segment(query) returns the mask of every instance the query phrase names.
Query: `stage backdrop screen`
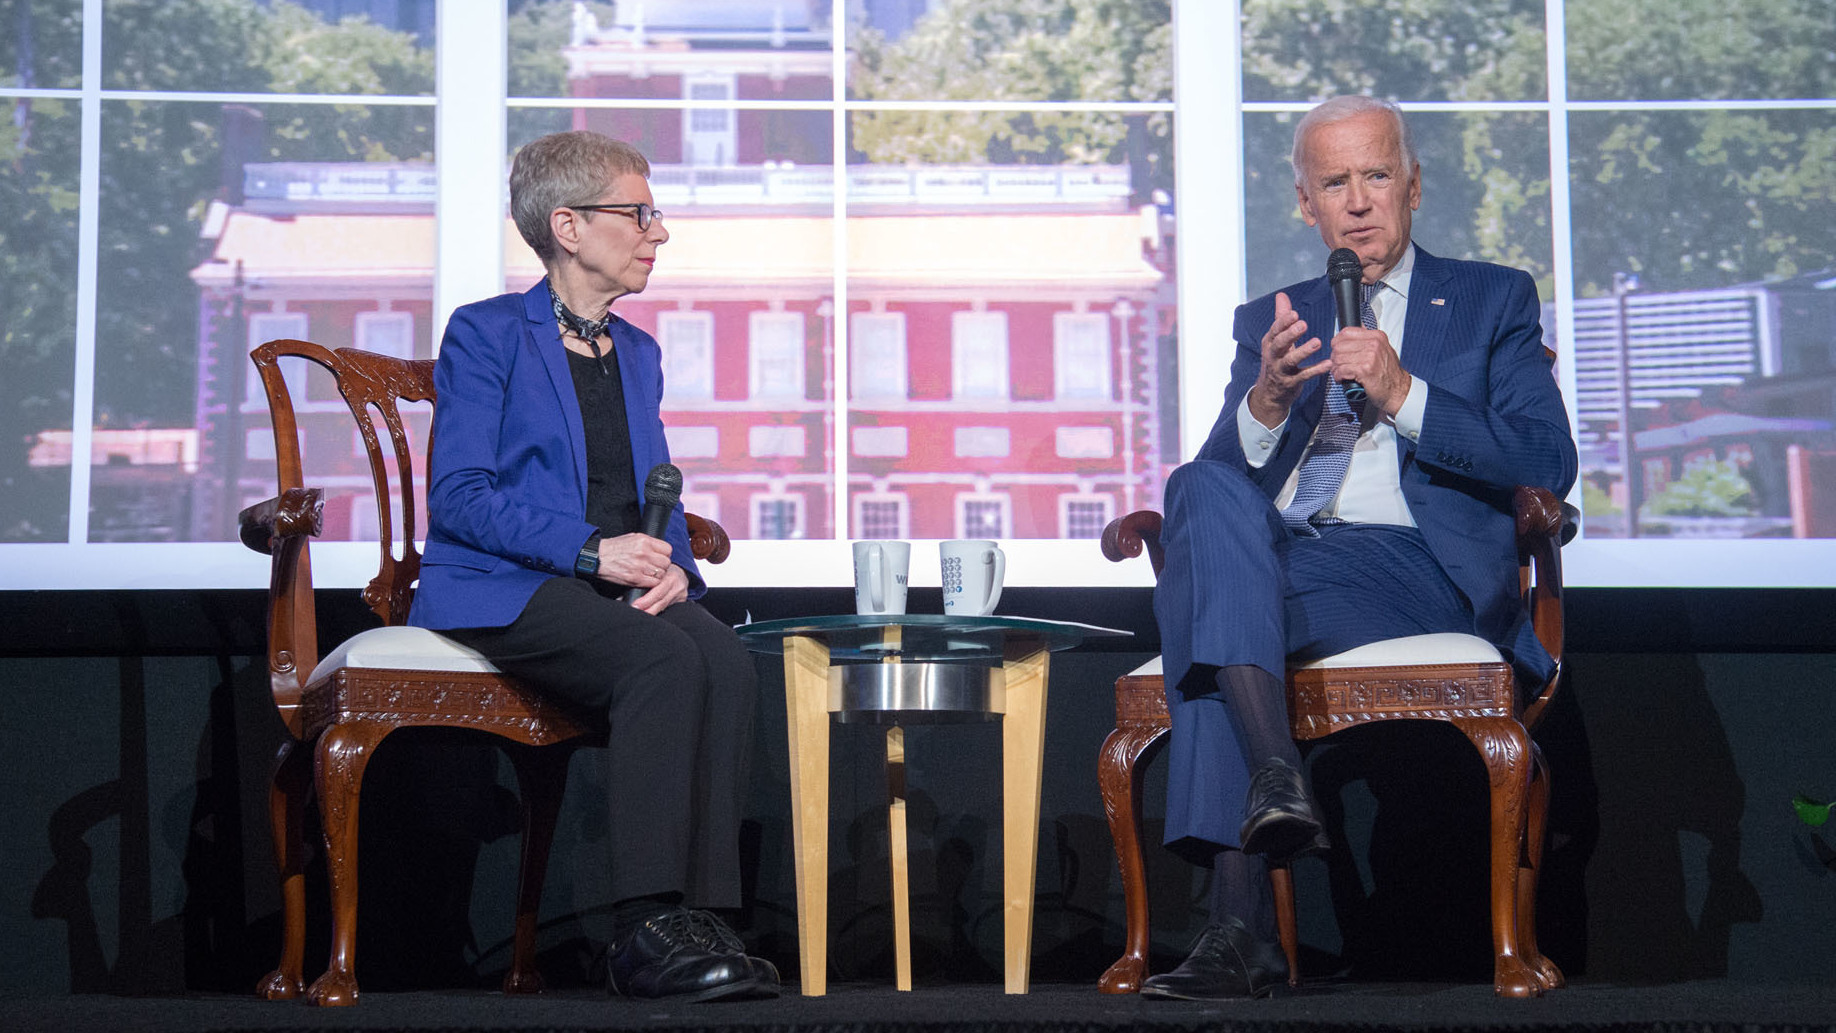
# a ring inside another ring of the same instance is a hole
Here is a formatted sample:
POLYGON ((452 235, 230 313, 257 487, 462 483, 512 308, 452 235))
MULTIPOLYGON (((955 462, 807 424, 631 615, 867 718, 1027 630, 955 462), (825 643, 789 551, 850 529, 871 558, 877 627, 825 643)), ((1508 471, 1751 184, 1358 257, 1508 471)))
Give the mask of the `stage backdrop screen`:
MULTIPOLYGON (((1580 451, 1580 536, 1564 553, 1568 584, 1586 586, 1829 586, 1836 583, 1836 195, 1836 27, 1823 0, 1486 0, 1457 4, 1315 0, 1187 0, 744 0, 623 4, 529 0, 442 21, 434 0, 403 0, 378 22, 335 0, 103 0, 99 3, 1 3, 0 95, 12 112, 0 148, 0 589, 263 587, 268 561, 237 543, 237 511, 275 494, 276 449, 268 400, 246 354, 276 337, 424 360, 455 305, 536 284, 543 269, 507 218, 505 177, 516 148, 552 130, 595 129, 639 146, 669 233, 648 289, 614 307, 664 347, 663 417, 689 509, 721 522, 736 544, 715 585, 845 585, 851 539, 914 539, 913 584, 939 584, 938 539, 1000 540, 1011 586, 1150 585, 1147 562, 1107 563, 1096 543, 1110 520, 1159 505, 1167 472, 1194 454, 1219 414, 1237 303, 1323 272, 1324 246, 1298 215, 1288 154, 1295 120, 1322 96, 1355 91, 1396 99, 1407 112, 1424 178, 1414 237, 1435 254, 1501 262, 1530 271, 1580 451)), ((360 434, 334 383, 321 370, 288 365, 306 476, 328 499, 314 569, 320 586, 361 586, 376 569, 378 521, 360 434)), ((424 444, 430 408, 408 408, 409 438, 424 444)))

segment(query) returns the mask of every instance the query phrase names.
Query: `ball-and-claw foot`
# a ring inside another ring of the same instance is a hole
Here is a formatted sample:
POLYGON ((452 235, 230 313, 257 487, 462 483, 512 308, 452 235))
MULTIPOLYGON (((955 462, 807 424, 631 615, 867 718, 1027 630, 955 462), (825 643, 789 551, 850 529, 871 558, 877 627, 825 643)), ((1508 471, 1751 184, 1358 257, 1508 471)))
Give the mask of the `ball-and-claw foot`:
POLYGON ((281 1000, 297 998, 301 992, 301 986, 298 978, 284 973, 276 969, 263 977, 258 983, 255 989, 256 995, 267 1000, 281 1000))
POLYGON ((359 995, 358 985, 353 973, 328 971, 311 984, 307 991, 307 1004, 325 1007, 337 1007, 355 1005, 359 995))
POLYGON ((513 967, 506 975, 502 989, 505 994, 537 994, 545 991, 545 982, 540 973, 534 970, 520 971, 513 967))
POLYGON ((1495 993, 1500 997, 1526 998, 1540 995, 1545 988, 1540 975, 1520 958, 1514 955, 1498 958, 1495 968, 1495 993))
POLYGON ((1544 990, 1553 990, 1560 989, 1566 986, 1566 979, 1561 970, 1545 957, 1539 954, 1532 961, 1532 967, 1542 982, 1544 990))

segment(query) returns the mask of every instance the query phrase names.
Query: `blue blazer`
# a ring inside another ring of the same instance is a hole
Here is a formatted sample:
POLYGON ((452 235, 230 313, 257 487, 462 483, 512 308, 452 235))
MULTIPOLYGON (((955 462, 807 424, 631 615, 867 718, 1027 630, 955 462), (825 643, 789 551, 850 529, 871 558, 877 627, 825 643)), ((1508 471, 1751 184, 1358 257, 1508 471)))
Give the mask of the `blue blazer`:
MULTIPOLYGON (((1548 671, 1549 657, 1535 637, 1519 599, 1513 496, 1517 485, 1541 486, 1563 497, 1577 477, 1577 451, 1543 340, 1535 282, 1525 272, 1489 263, 1441 259, 1416 246, 1400 364, 1430 387, 1420 441, 1396 438, 1402 492, 1433 555, 1474 606, 1477 632, 1534 670, 1548 671)), ((1261 363, 1260 340, 1274 319, 1274 295, 1270 294, 1237 308, 1233 335, 1238 345, 1223 411, 1197 458, 1234 463, 1273 500, 1301 459, 1324 407, 1325 378, 1311 379, 1296 401, 1274 456, 1259 469, 1247 466, 1236 424, 1237 407, 1257 379, 1261 363)), ((1322 338, 1321 358, 1328 358, 1336 311, 1324 276, 1282 289, 1312 335, 1322 338)))
MULTIPOLYGON (((584 431, 576 392, 544 279, 524 294, 507 294, 459 308, 449 321, 435 368, 436 399, 429 445, 428 535, 409 624, 434 629, 505 626, 513 621, 544 580, 571 576, 580 547, 598 529, 586 521, 587 475, 584 431)), ((663 384, 660 348, 651 336, 620 319, 612 325, 613 354, 620 366, 638 495, 651 466, 669 459, 660 412, 663 384)), ((683 510, 678 504, 666 531, 673 561, 689 574, 692 598, 706 592, 691 552, 683 510)))

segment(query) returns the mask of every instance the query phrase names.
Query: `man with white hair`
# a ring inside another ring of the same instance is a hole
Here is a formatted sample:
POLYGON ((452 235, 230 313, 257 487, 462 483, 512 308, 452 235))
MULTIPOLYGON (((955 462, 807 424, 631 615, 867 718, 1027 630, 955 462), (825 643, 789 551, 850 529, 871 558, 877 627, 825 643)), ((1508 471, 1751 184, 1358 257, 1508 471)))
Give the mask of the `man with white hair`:
POLYGON ((1519 484, 1567 494, 1577 474, 1576 447, 1543 344, 1537 291, 1529 274, 1494 264, 1437 258, 1411 242, 1411 219, 1422 198, 1420 169, 1405 121, 1394 104, 1347 95, 1321 103, 1297 123, 1292 154, 1300 213, 1331 251, 1348 247, 1358 258, 1362 318, 1334 333, 1334 298, 1324 275, 1241 305, 1232 332, 1238 345, 1222 413, 1196 460, 1173 471, 1165 492, 1165 566, 1155 594, 1172 722, 1166 831, 1167 845, 1213 872, 1210 923, 1179 968, 1143 981, 1143 996, 1188 1000, 1263 996, 1286 979, 1286 964, 1274 942, 1266 866, 1326 846, 1289 730, 1284 687, 1285 666, 1384 639, 1437 632, 1475 633, 1495 643, 1530 683, 1540 684, 1552 666, 1518 599, 1512 495, 1519 484))

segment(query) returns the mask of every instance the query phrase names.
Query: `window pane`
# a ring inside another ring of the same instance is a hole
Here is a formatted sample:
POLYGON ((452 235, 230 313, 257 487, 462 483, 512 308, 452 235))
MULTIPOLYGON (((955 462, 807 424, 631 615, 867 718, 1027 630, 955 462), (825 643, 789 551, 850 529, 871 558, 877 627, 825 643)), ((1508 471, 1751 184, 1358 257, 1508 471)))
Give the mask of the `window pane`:
POLYGON ((890 429, 903 429, 902 448, 866 448, 855 435, 849 490, 906 492, 911 536, 944 539, 959 534, 961 491, 997 491, 1014 500, 1005 537, 1054 539, 1063 535, 1057 499, 1088 476, 1131 485, 1141 506, 1157 506, 1167 467, 1177 462, 1176 297, 1170 214, 1173 204, 1169 123, 1162 115, 1081 114, 1058 123, 1059 141, 1078 141, 1042 154, 1013 155, 985 140, 982 152, 965 151, 957 112, 907 112, 899 122, 873 122, 860 112, 851 116, 861 162, 848 168, 849 369, 857 388, 850 410, 850 425, 876 447, 890 429), (904 390, 870 395, 857 387, 880 366, 873 321, 893 317, 904 321, 904 390), (1105 428, 1120 446, 1106 459, 1063 456, 1056 431, 1067 424, 1105 428), (1102 322, 1070 350, 1091 363, 1064 389, 1058 327, 1061 315, 1102 322))
POLYGON ((907 360, 904 313, 856 312, 851 319, 849 366, 853 397, 857 399, 877 398, 903 400, 907 391, 907 360))
MULTIPOLYGON (((272 495, 275 474, 270 464, 245 462, 247 432, 268 425, 245 345, 252 336, 305 335, 328 348, 359 346, 359 316, 388 308, 394 319, 430 327, 434 233, 431 108, 104 101, 102 115, 98 340, 95 385, 96 429, 182 430, 195 437, 195 471, 146 458, 98 462, 92 482, 92 540, 234 541, 234 516, 245 494, 272 495), (274 334, 257 333, 283 312, 274 334)), ((331 486, 329 508, 369 489, 362 473, 349 456, 351 417, 326 373, 309 371, 301 420, 310 480, 331 486)), ((328 535, 336 537, 351 523, 327 518, 328 535)), ((414 340, 414 354, 426 356, 432 342, 414 340)))
MULTIPOLYGON (((1423 173, 1421 208, 1413 214, 1412 236, 1418 244, 1437 256, 1492 261, 1527 270, 1537 279, 1542 297, 1551 298, 1552 242, 1549 217, 1547 122, 1542 114, 1504 113, 1413 113, 1406 115, 1423 173)), ((1247 113, 1243 116, 1250 298, 1324 273, 1326 250, 1316 229, 1306 226, 1299 213, 1289 157, 1296 115, 1247 113)))
POLYGON ((833 91, 829 0, 728 0, 724 2, 573 3, 568 0, 540 0, 519 5, 509 18, 509 96, 644 99, 694 99, 684 84, 709 77, 726 78, 733 86, 725 96, 748 100, 831 100, 833 91))
POLYGON ((38 98, 12 100, 13 132, 0 134, 0 314, 0 468, 0 542, 67 541, 72 446, 72 408, 76 339, 79 112, 77 101, 38 98))
POLYGON ((164 0, 104 0, 104 85, 108 89, 317 94, 432 95, 435 0, 397 0, 386 23, 377 21, 377 5, 326 0, 302 4, 175 3, 164 0))
MULTIPOLYGON (((853 99, 921 101, 954 100, 1150 101, 1171 99, 1170 4, 1167 0, 1098 4, 1068 2, 989 5, 981 0, 938 0, 929 4, 896 2, 850 5, 848 94, 853 99)), ((1057 117, 1041 115, 1036 125, 1047 133, 1057 117)))
POLYGON ((81 64, 82 0, 14 0, 12 4, 0 5, 0 17, 6 43, 0 45, 0 86, 34 89, 73 89, 81 87, 81 64))
POLYGON ((1544 0, 1374 0, 1350 4, 1334 0, 1242 0, 1243 95, 1247 101, 1312 101, 1336 94, 1362 93, 1408 101, 1540 100, 1545 99, 1544 0))
POLYGON ((1712 111, 1708 112, 1576 112, 1570 116, 1571 139, 1577 383, 1585 517, 1590 535, 1725 537, 1818 534, 1806 519, 1836 446, 1836 397, 1827 385, 1836 373, 1836 295, 1829 270, 1836 267, 1836 206, 1827 168, 1836 149, 1836 111, 1712 111), (1642 477, 1626 478, 1628 453, 1642 477))
POLYGON ((1567 0, 1566 15, 1569 97, 1578 100, 1654 100, 1820 98, 1836 95, 1836 19, 1827 0, 1771 0, 1763 4, 1722 3, 1713 0, 1567 0))

